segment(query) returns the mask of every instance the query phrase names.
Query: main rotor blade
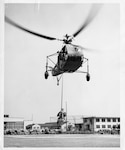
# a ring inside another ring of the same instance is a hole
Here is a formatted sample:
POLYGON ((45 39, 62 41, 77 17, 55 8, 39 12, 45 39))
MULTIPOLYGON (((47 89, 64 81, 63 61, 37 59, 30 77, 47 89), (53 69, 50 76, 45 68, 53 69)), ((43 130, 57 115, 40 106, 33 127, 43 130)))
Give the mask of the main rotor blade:
POLYGON ((26 28, 19 25, 7 17, 5 15, 5 21, 10 24, 18 28, 19 29, 20 29, 28 33, 32 34, 36 36, 50 40, 60 40, 53 37, 46 36, 42 34, 37 33, 28 29, 26 29, 26 28))
POLYGON ((69 45, 71 45, 79 48, 84 51, 91 52, 95 52, 99 50, 88 48, 78 45, 72 44, 69 45))
POLYGON ((100 5, 96 4, 93 4, 93 5, 88 15, 88 16, 83 24, 73 35, 75 37, 84 29, 86 28, 95 17, 97 14, 100 8, 100 5))

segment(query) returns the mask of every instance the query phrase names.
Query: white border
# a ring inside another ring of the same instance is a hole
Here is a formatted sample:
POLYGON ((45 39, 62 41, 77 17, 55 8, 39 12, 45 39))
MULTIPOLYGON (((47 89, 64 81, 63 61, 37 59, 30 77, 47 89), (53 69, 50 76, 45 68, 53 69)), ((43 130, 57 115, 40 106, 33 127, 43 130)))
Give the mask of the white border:
POLYGON ((4 109, 3 111, 4 105, 4 22, 3 24, 4 20, 4 3, 3 1, 4 0, 0 1, 0 149, 4 148, 3 147, 3 137, 2 139, 3 135, 3 115, 4 109))
POLYGON ((125 91, 124 93, 125 85, 125 56, 124 58, 125 50, 124 52, 125 46, 125 1, 123 0, 122 0, 120 4, 120 107, 121 123, 121 148, 124 149, 125 149, 125 127, 124 129, 125 125, 125 106, 124 108, 125 104, 125 91))
MULTIPOLYGON (((120 85, 121 91, 120 89, 121 103, 121 118, 122 116, 121 123, 121 148, 110 148, 110 150, 115 149, 115 150, 120 149, 125 149, 125 128, 124 130, 125 124, 125 115, 124 117, 125 112, 124 111, 125 107, 124 103, 125 99, 125 93, 123 89, 125 89, 125 84, 124 86, 125 80, 125 76, 124 61, 125 57, 124 57, 125 39, 125 21, 124 17, 125 13, 125 4, 124 0, 76 0, 54 0, 4 0, 6 1, 2 0, 0 2, 0 149, 7 149, 3 147, 3 126, 4 104, 4 4, 7 3, 120 3, 120 11, 121 15, 120 20, 120 26, 121 24, 120 31, 121 42, 120 49, 120 60, 121 64, 123 63, 120 68, 120 79, 121 83, 120 85)), ((86 150, 92 149, 93 150, 98 148, 83 148, 86 150)), ((65 150, 69 149, 73 149, 71 148, 64 148, 65 150)), ((50 149, 50 148, 40 148, 41 149, 50 149)), ((6 148, 8 149, 13 150, 13 148, 6 148)), ((103 150, 107 150, 107 148, 103 148, 103 150)), ((31 149, 31 148, 22 148, 25 149, 31 149)), ((36 150, 36 148, 32 148, 33 149, 31 150, 36 150)), ((15 148, 15 150, 17 149, 19 148, 15 148)), ((60 149, 61 148, 57 148, 56 149, 60 149)), ((76 149, 80 149, 82 148, 78 148, 76 149)), ((54 149, 56 148, 51 148, 52 149, 54 149)))
POLYGON ((8 3, 120 3, 120 0, 76 0, 78 1, 74 0, 6 0, 3 2, 8 3))

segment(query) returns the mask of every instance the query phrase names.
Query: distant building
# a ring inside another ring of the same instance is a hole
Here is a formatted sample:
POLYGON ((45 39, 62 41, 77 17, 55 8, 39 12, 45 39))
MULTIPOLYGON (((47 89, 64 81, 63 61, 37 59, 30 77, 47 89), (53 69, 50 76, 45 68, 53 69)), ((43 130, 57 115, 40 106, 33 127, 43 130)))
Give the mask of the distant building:
MULTIPOLYGON (((112 130, 115 126, 119 126, 120 129, 120 117, 94 117, 76 116, 67 116, 67 124, 62 125, 62 128, 66 129, 66 125, 71 123, 72 127, 74 125, 76 130, 85 132, 88 131, 92 133, 99 132, 97 131, 104 130, 112 130)), ((39 130, 44 128, 55 129, 59 129, 59 127, 57 123, 57 117, 51 117, 51 118, 50 122, 42 124, 33 124, 33 120, 25 120, 22 118, 9 117, 9 115, 4 115, 4 130, 9 129, 24 129, 39 130)))
MULTIPOLYGON (((110 130, 114 127, 112 126, 116 126, 120 125, 120 117, 92 117, 76 116, 67 116, 67 121, 72 123, 74 124, 76 129, 80 131, 90 131, 91 133, 98 132, 100 130, 110 130)), ((51 117, 51 119, 52 121, 58 119, 55 117, 51 117)))
POLYGON ((52 129, 56 129, 60 127, 58 126, 57 122, 46 122, 48 123, 40 124, 41 128, 47 128, 45 127, 52 129))
POLYGON ((48 123, 40 124, 30 124, 26 126, 26 129, 35 130, 39 130, 44 128, 45 130, 45 128, 54 129, 58 129, 59 127, 57 123, 58 122, 46 122, 48 123))
POLYGON ((24 129, 24 119, 22 118, 16 118, 8 117, 4 117, 4 129, 24 129))
POLYGON ((24 120, 24 118, 14 117, 9 117, 9 115, 4 115, 4 130, 7 129, 24 129, 25 130, 27 125, 33 123, 33 120, 24 120))
POLYGON ((91 132, 96 132, 100 130, 110 130, 114 127, 112 126, 116 126, 120 125, 120 118, 118 117, 83 117, 83 125, 82 129, 83 131, 88 130, 93 131, 91 132))
POLYGON ((33 125, 32 126, 32 130, 37 130, 38 132, 41 128, 39 124, 35 124, 33 125))
POLYGON ((34 120, 24 120, 24 130, 26 130, 26 127, 29 125, 33 124, 34 126, 33 121, 34 120))

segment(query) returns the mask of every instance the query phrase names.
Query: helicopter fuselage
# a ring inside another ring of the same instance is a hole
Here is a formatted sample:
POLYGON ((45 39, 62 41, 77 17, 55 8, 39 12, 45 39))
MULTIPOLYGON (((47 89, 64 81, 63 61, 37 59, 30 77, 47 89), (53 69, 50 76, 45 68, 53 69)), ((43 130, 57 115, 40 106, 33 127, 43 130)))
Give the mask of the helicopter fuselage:
POLYGON ((61 50, 62 51, 56 52, 58 53, 47 56, 46 69, 44 76, 45 76, 45 79, 47 79, 49 75, 48 71, 51 71, 52 75, 52 76, 56 76, 57 78, 57 85, 59 85, 59 82, 61 78, 61 77, 62 76, 58 77, 59 75, 63 75, 63 73, 71 73, 75 72, 82 73, 86 73, 86 80, 89 81, 90 79, 89 70, 88 59, 84 57, 83 52, 83 48, 80 46, 71 44, 70 42, 69 44, 65 44, 61 50), (79 70, 80 66, 81 68, 83 63, 86 63, 87 65, 87 69, 88 70, 84 71, 79 70), (57 63, 55 63, 50 59, 51 56, 55 56, 53 55, 58 55, 57 59, 57 63), (48 64, 48 60, 49 60, 53 63, 54 63, 54 67, 49 66, 48 64))
POLYGON ((52 70, 52 76, 57 76, 63 73, 67 73, 66 72, 70 73, 75 72, 80 66, 81 68, 81 66, 83 62, 83 54, 81 49, 77 47, 67 44, 66 44, 59 53, 57 63, 52 70))

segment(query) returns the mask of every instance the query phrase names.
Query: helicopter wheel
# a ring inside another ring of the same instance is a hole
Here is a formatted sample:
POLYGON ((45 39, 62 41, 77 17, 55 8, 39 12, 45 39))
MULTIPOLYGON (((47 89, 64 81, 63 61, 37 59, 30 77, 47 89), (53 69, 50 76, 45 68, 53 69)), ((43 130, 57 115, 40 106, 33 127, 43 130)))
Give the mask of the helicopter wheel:
POLYGON ((91 74, 87 73, 86 78, 87 81, 90 81, 90 75, 91 74))
POLYGON ((47 70, 44 75, 46 80, 47 79, 48 79, 49 74, 47 70))

